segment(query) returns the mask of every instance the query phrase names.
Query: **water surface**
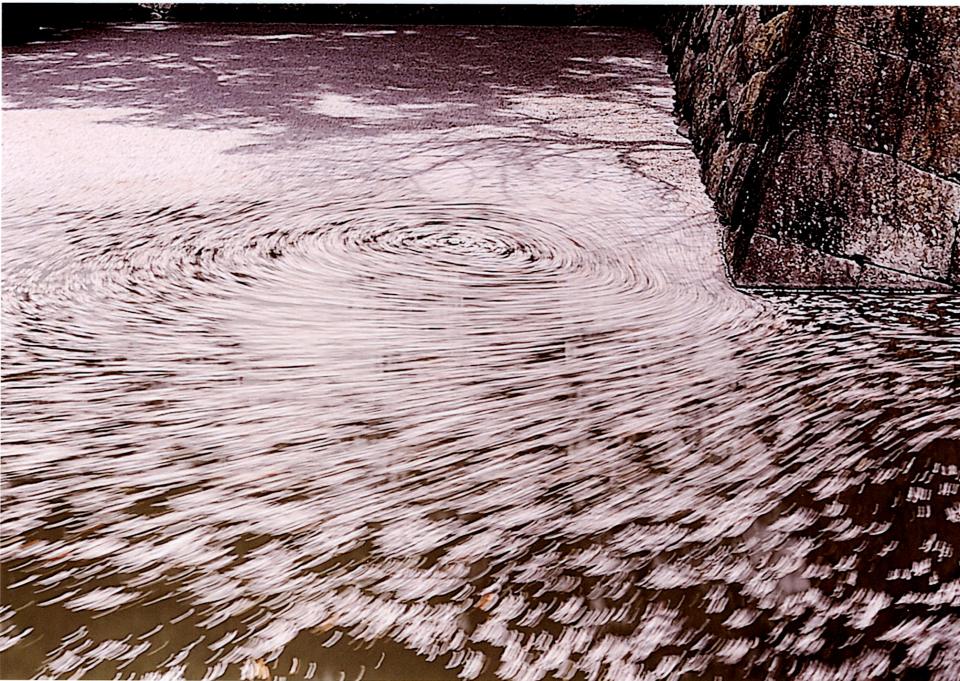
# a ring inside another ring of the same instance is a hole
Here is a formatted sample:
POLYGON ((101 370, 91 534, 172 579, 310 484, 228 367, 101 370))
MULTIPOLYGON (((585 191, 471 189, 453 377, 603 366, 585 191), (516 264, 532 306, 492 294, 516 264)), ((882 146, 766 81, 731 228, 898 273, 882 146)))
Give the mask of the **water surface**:
POLYGON ((273 677, 323 679, 617 679, 955 677, 960 673, 960 475, 958 383, 960 304, 954 295, 751 294, 733 289, 724 276, 716 221, 688 141, 676 134, 671 86, 655 41, 646 33, 607 29, 292 26, 157 23, 114 27, 4 50, 2 665, 3 677, 273 677))

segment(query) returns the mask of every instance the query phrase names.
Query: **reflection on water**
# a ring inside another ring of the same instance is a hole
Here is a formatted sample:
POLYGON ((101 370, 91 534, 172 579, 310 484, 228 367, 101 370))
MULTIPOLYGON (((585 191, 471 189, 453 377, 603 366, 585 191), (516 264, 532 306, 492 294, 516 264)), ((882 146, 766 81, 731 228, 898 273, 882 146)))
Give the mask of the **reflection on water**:
POLYGON ((673 131, 671 88, 655 44, 647 34, 583 29, 359 28, 147 24, 78 34, 70 40, 4 51, 2 675, 125 678, 141 675, 375 679, 901 678, 919 669, 945 680, 959 675, 960 411, 956 400, 960 301, 949 295, 744 294, 724 281, 714 218, 688 144, 673 131))

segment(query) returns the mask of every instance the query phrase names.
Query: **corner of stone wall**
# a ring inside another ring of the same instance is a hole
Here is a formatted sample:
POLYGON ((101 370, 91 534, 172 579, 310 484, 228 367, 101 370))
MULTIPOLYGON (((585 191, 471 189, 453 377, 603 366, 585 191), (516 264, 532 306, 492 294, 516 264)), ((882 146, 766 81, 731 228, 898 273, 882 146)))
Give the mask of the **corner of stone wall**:
POLYGON ((958 287, 957 227, 960 209, 960 10, 948 8, 844 7, 711 7, 673 10, 663 25, 669 68, 677 87, 677 115, 687 123, 705 186, 725 227, 724 252, 733 281, 744 286, 927 289, 958 287))

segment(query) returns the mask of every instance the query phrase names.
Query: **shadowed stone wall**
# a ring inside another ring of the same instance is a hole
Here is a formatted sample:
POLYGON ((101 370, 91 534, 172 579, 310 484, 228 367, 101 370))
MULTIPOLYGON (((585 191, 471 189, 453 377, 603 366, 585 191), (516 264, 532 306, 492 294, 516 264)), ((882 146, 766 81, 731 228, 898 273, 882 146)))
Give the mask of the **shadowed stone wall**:
POLYGON ((678 113, 689 128, 707 188, 725 225, 724 249, 732 278, 740 285, 923 289, 960 287, 958 228, 960 224, 960 8, 884 7, 713 7, 676 10, 666 18, 668 63, 676 83, 678 113))

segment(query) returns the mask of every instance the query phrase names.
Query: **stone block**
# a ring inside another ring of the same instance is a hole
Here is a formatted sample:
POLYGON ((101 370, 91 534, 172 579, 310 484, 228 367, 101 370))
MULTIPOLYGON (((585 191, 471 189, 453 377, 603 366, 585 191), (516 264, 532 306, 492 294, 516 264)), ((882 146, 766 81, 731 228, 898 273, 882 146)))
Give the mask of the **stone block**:
POLYGON ((759 150, 758 145, 749 143, 739 143, 730 146, 729 152, 724 160, 721 175, 722 180, 717 192, 716 199, 720 213, 727 220, 731 219, 738 202, 749 183, 748 178, 759 150))
MULTIPOLYGON (((948 281, 952 247, 960 214, 960 186, 887 157, 866 152, 850 181, 850 191, 860 209, 860 220, 867 226, 874 219, 876 226, 873 242, 864 255, 869 261, 941 281, 948 281)), ((851 231, 858 228, 857 218, 853 216, 846 228, 851 231)))
POLYGON ((730 146, 726 139, 720 138, 712 155, 711 155, 703 173, 703 180, 707 194, 716 199, 720 190, 721 186, 724 181, 723 170, 724 165, 730 153, 730 146))
POLYGON ((872 50, 880 50, 888 54, 908 57, 912 40, 908 29, 912 20, 916 21, 922 13, 922 8, 908 8, 893 6, 834 6, 818 18, 817 28, 828 32, 847 41, 872 50))
POLYGON ((824 139, 808 133, 793 135, 787 143, 785 149, 775 160, 758 170, 768 176, 758 213, 756 232, 778 239, 785 239, 830 253, 841 253, 840 228, 845 215, 831 199, 837 190, 836 175, 829 156, 823 149, 824 139))
POLYGON ((912 66, 902 98, 899 103, 895 118, 899 120, 902 131, 897 148, 897 156, 924 169, 960 180, 960 75, 955 68, 952 72, 940 66, 932 66, 916 63, 912 66))
POLYGON ((736 107, 736 113, 731 125, 737 138, 759 141, 762 135, 768 107, 773 93, 769 81, 769 71, 758 71, 751 76, 744 87, 740 89, 736 107))
MULTIPOLYGON (((744 37, 742 44, 739 48, 747 74, 751 74, 763 70, 767 70, 772 65, 786 56, 788 46, 790 42, 790 29, 793 24, 794 14, 789 11, 777 15, 763 24, 758 21, 752 22, 752 29, 744 37)), ((750 16, 756 12, 756 8, 744 8, 750 11, 744 14, 750 16)))
POLYGON ((854 145, 881 152, 892 153, 898 146, 904 98, 911 63, 903 58, 891 56, 820 32, 813 32, 810 37, 790 97, 785 104, 786 127, 812 130, 821 134, 846 140, 854 145))
POLYGON ((734 280, 738 285, 756 287, 795 287, 799 285, 806 287, 855 288, 859 275, 859 266, 856 262, 832 256, 801 244, 782 241, 763 235, 755 235, 749 245, 747 256, 739 270, 733 273, 734 280))
POLYGON ((870 49, 925 63, 951 67, 960 62, 960 9, 955 7, 837 6, 822 15, 817 27, 838 37, 870 49))
POLYGON ((839 140, 803 133, 792 137, 772 171, 772 178, 759 213, 757 232, 805 245, 833 255, 867 261, 930 279, 946 281, 950 268, 950 252, 955 236, 955 226, 960 216, 960 186, 912 167, 889 156, 858 148, 839 140))
POLYGON ((863 263, 860 267, 860 274, 857 284, 857 288, 863 290, 945 291, 949 291, 951 287, 947 284, 886 268, 880 267, 870 263, 863 263))
POLYGON ((874 151, 893 154, 921 168, 949 177, 960 174, 960 74, 955 63, 949 67, 925 64, 885 53, 878 38, 873 43, 882 47, 871 48, 821 32, 813 32, 810 38, 807 51, 799 70, 793 94, 785 106, 787 127, 808 129, 874 151))
POLYGON ((917 59, 954 70, 960 62, 960 7, 954 6, 947 7, 926 7, 918 33, 925 40, 917 51, 917 59))

